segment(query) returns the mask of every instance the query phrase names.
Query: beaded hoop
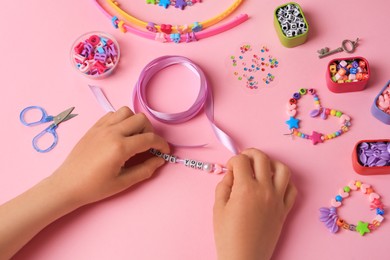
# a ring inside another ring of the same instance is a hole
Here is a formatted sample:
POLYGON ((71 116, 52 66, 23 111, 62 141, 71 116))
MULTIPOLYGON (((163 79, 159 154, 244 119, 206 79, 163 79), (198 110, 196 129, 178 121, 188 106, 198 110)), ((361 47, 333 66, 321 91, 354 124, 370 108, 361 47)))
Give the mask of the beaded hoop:
POLYGON ((334 109, 326 108, 321 106, 319 98, 314 89, 301 88, 298 92, 294 93, 292 97, 287 105, 287 114, 291 117, 286 122, 292 135, 300 137, 304 139, 310 139, 314 145, 337 137, 348 131, 350 126, 351 126, 350 117, 342 112, 334 109), (321 118, 325 120, 330 115, 339 118, 341 126, 339 130, 333 133, 329 134, 323 134, 313 131, 311 135, 303 133, 299 131, 299 121, 301 121, 294 116, 297 114, 297 108, 298 100, 309 92, 313 96, 316 109, 315 109, 310 112, 310 116, 313 117, 321 116, 321 118))
POLYGON ((332 233, 336 233, 340 228, 347 230, 359 232, 362 236, 366 233, 376 230, 384 220, 384 206, 380 199, 380 195, 377 194, 369 184, 364 184, 360 181, 351 181, 348 185, 343 188, 339 190, 338 194, 331 201, 331 207, 329 208, 323 207, 319 209, 320 213, 320 219, 332 233), (369 201, 371 202, 370 209, 375 211, 376 214, 374 218, 371 223, 367 222, 359 221, 357 225, 350 224, 346 221, 341 218, 337 215, 337 208, 341 206, 343 199, 349 196, 351 190, 359 190, 363 193, 369 195, 369 201))
POLYGON ((198 32, 219 22, 228 16, 238 8, 244 0, 237 0, 227 9, 223 13, 205 21, 201 22, 195 22, 191 25, 179 25, 175 26, 168 24, 163 24, 159 25, 152 22, 146 22, 139 19, 131 15, 119 7, 119 3, 115 0, 105 0, 107 4, 108 4, 120 14, 125 19, 132 24, 146 29, 151 32, 162 32, 167 34, 176 33, 198 32))

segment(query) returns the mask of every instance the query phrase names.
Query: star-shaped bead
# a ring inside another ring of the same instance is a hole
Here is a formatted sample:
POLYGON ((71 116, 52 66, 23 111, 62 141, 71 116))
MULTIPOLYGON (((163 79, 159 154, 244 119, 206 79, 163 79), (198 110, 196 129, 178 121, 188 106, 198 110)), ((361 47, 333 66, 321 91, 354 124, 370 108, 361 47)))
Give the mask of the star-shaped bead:
POLYGON ((323 135, 315 131, 313 131, 311 137, 311 138, 313 145, 316 145, 318 143, 323 143, 323 139, 322 141, 321 136, 323 135))
POLYGON ((289 119, 289 120, 286 121, 286 124, 288 124, 290 130, 291 129, 293 128, 298 129, 299 127, 299 122, 300 120, 295 118, 291 116, 289 119))
POLYGON ((359 221, 356 227, 356 232, 357 230, 360 234, 361 235, 363 236, 365 233, 369 233, 370 232, 370 228, 369 230, 368 225, 370 223, 359 221))

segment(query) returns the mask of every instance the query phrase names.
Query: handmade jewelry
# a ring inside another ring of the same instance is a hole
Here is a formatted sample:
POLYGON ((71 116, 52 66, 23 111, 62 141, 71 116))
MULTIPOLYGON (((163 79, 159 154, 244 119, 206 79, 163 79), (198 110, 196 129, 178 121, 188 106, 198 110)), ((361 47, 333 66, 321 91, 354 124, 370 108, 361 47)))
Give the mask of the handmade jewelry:
POLYGON ((373 188, 369 184, 365 184, 360 181, 351 181, 348 185, 343 188, 339 190, 338 194, 331 201, 331 207, 329 208, 323 207, 319 209, 320 213, 320 221, 323 222, 330 231, 330 232, 335 233, 341 228, 346 230, 355 231, 359 232, 362 236, 366 233, 371 232, 375 230, 380 226, 384 219, 384 206, 381 201, 379 194, 375 192, 373 188), (357 225, 350 224, 346 221, 338 216, 337 212, 337 208, 341 206, 343 200, 349 196, 351 191, 360 190, 364 194, 368 194, 370 203, 370 209, 375 211, 375 215, 374 219, 370 222, 358 221, 357 225))
POLYGON ((199 0, 146 0, 147 5, 148 4, 152 4, 160 6, 165 8, 166 10, 169 6, 173 6, 182 10, 187 6, 193 6, 196 2, 200 3, 203 1, 199 0))
POLYGON ((334 109, 326 108, 322 107, 319 98, 314 89, 301 88, 298 92, 294 93, 292 97, 287 105, 287 114, 291 117, 286 122, 292 135, 300 137, 304 139, 310 139, 314 145, 320 143, 333 139, 339 136, 348 131, 351 125, 351 120, 349 116, 340 111, 334 109), (312 130, 312 134, 306 134, 299 131, 299 119, 295 117, 297 113, 298 104, 298 100, 309 92, 313 96, 314 102, 316 108, 310 112, 310 117, 315 117, 319 116, 325 120, 330 115, 339 118, 340 124, 340 128, 338 131, 328 134, 322 134, 312 130))
POLYGON ((226 168, 219 164, 204 162, 191 159, 181 159, 177 156, 163 153, 155 149, 150 149, 150 153, 151 153, 156 156, 162 158, 166 161, 170 163, 179 163, 191 168, 206 171, 204 172, 215 174, 220 174, 226 172, 227 170, 226 168))
MULTIPOLYGON (((232 138, 217 126, 214 121, 213 100, 212 92, 204 73, 201 68, 188 59, 181 56, 163 56, 152 61, 143 69, 139 78, 133 91, 133 99, 134 111, 138 112, 138 103, 154 118, 162 122, 175 124, 185 122, 189 120, 199 113, 202 108, 203 108, 213 130, 215 135, 224 146, 234 154, 238 154, 238 150, 232 138), (150 107, 145 96, 146 94, 146 87, 150 79, 156 74, 165 68, 176 64, 185 66, 197 75, 200 80, 200 86, 198 95, 196 101, 188 110, 177 113, 170 114, 157 111, 150 107)), ((225 168, 218 164, 207 163, 189 159, 181 159, 176 156, 161 153, 155 150, 150 150, 153 154, 173 163, 181 163, 188 167, 202 169, 207 172, 219 173, 226 172, 225 168)), ((101 106, 108 112, 115 111, 114 109, 100 88, 95 86, 89 86, 101 106)), ((191 146, 194 147, 201 147, 199 146, 191 146)))
POLYGON ((227 9, 223 13, 205 21, 201 22, 195 22, 191 25, 181 25, 173 26, 169 24, 163 24, 159 25, 152 22, 146 22, 139 19, 131 15, 119 7, 119 3, 114 0, 105 0, 107 4, 108 4, 129 22, 135 25, 146 29, 152 32, 163 32, 167 34, 176 33, 198 32, 219 22, 227 17, 239 7, 243 0, 237 0, 227 9))
MULTIPOLYGON (((201 23, 196 22, 192 25, 175 26, 169 25, 163 25, 157 26, 153 23, 147 23, 137 19, 137 18, 130 16, 127 17, 133 25, 137 25, 148 30, 144 31, 138 29, 133 26, 127 25, 123 20, 119 20, 117 16, 113 16, 105 10, 103 6, 99 4, 98 0, 94 0, 95 4, 102 13, 111 20, 112 25, 123 33, 130 32, 141 37, 158 41, 163 43, 168 42, 180 43, 184 42, 188 43, 209 37, 223 32, 233 28, 244 22, 249 18, 247 14, 241 14, 227 23, 215 28, 204 31, 201 30, 218 22, 226 17, 237 8, 236 4, 240 4, 243 0, 238 0, 226 11, 220 15, 201 23)), ((105 0, 124 16, 126 16, 124 11, 117 6, 117 2, 110 0, 105 0)))

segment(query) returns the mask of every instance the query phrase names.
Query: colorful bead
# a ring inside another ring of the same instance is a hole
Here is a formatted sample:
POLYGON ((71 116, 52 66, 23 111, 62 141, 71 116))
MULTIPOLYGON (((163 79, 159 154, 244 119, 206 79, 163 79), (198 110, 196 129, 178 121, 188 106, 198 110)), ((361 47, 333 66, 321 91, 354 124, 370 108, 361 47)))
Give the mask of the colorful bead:
POLYGON ((351 124, 350 117, 344 114, 340 111, 333 109, 324 108, 321 106, 319 98, 314 89, 308 89, 301 88, 298 92, 294 93, 292 98, 289 100, 289 104, 287 104, 287 113, 291 118, 285 122, 288 124, 290 130, 294 128, 297 129, 299 128, 298 122, 300 120, 294 117, 297 113, 297 103, 300 98, 308 92, 313 95, 314 103, 316 108, 310 112, 310 117, 316 117, 320 115, 322 119, 327 119, 328 115, 340 118, 341 125, 340 129, 332 133, 326 134, 320 134, 315 131, 310 135, 303 133, 291 133, 305 139, 311 139, 313 144, 321 143, 326 140, 330 140, 335 138, 339 136, 344 132, 348 131, 348 128, 351 124))
POLYGON ((384 219, 383 215, 384 215, 383 205, 378 194, 374 192, 370 185, 363 183, 360 181, 351 181, 348 185, 343 187, 345 188, 339 190, 339 194, 335 196, 335 198, 331 200, 331 208, 320 208, 320 219, 332 233, 336 233, 339 229, 341 227, 346 230, 355 231, 359 232, 362 236, 366 233, 376 230, 380 226, 384 219), (375 216, 371 223, 367 222, 359 221, 357 225, 348 224, 348 223, 337 215, 337 208, 341 206, 341 202, 343 198, 348 197, 351 190, 357 190, 361 189, 362 193, 369 195, 369 199, 371 203, 370 208, 375 210, 376 215, 375 216))

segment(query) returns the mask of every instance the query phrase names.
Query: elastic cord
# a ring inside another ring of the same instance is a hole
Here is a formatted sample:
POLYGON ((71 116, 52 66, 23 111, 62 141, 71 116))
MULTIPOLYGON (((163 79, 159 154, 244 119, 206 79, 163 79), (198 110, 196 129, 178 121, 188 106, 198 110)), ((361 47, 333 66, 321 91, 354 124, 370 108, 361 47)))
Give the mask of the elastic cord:
MULTIPOLYGON (((224 19, 237 9, 239 5, 244 1, 242 0, 236 0, 230 7, 220 14, 214 17, 203 22, 198 23, 202 26, 202 30, 213 25, 224 19)), ((147 22, 142 21, 135 17, 129 14, 119 7, 119 3, 114 0, 105 0, 106 2, 122 16, 130 22, 134 24, 143 28, 146 28, 148 24, 147 22)), ((161 29, 160 25, 156 25, 157 30, 161 31, 161 29)), ((188 26, 192 29, 192 25, 188 26)))
MULTIPOLYGON (((206 30, 203 30, 197 33, 193 32, 179 35, 179 39, 171 38, 169 34, 161 33, 156 33, 148 31, 144 31, 123 23, 124 22, 117 19, 114 24, 115 28, 119 28, 123 32, 129 32, 138 36, 149 39, 153 40, 157 40, 163 42, 176 42, 174 43, 183 42, 190 42, 202 39, 224 32, 233 28, 248 20, 249 16, 246 14, 240 14, 232 20, 218 27, 206 30), (120 24, 123 28, 118 25, 120 24)), ((118 17, 112 15, 99 4, 98 0, 93 0, 98 9, 108 18, 112 21, 113 19, 118 17)))
POLYGON ((238 154, 238 150, 231 137, 215 125, 214 118, 213 98, 211 89, 201 68, 199 67, 190 60, 181 56, 162 56, 150 62, 142 71, 133 91, 134 110, 137 112, 136 101, 138 101, 146 111, 150 113, 155 119, 165 123, 175 124, 185 122, 189 120, 199 113, 199 111, 203 108, 215 134, 221 143, 234 154, 238 154), (194 74, 198 76, 200 81, 200 86, 198 95, 195 102, 188 110, 177 113, 163 113, 155 110, 150 107, 146 100, 146 90, 149 80, 157 73, 165 68, 177 64, 182 65, 191 70, 194 74))

